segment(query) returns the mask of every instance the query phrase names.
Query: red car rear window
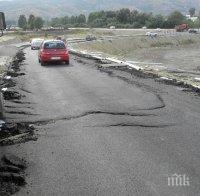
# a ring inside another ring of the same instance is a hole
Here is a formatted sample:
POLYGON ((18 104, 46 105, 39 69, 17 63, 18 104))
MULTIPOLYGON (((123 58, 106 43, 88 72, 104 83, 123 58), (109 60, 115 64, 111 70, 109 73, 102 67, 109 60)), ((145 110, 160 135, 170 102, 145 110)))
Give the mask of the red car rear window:
POLYGON ((47 42, 45 43, 44 44, 44 49, 66 49, 66 47, 64 43, 62 42, 47 42))

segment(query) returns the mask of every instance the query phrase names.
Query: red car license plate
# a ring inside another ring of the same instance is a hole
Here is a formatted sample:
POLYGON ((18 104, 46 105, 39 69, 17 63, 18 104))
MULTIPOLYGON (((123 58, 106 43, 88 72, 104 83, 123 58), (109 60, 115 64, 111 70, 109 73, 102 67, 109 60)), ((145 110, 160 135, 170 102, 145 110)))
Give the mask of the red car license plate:
POLYGON ((52 60, 60 60, 62 58, 58 57, 51 57, 52 60))

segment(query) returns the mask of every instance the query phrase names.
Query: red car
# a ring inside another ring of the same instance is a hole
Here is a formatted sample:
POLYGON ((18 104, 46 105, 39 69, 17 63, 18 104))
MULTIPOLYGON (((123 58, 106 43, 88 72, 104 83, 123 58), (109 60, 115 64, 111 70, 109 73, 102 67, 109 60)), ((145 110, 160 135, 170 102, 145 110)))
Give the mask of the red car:
POLYGON ((47 40, 43 42, 39 51, 38 58, 41 65, 45 65, 48 62, 52 62, 56 61, 65 62, 67 64, 69 64, 69 55, 68 51, 64 42, 59 40, 47 40))

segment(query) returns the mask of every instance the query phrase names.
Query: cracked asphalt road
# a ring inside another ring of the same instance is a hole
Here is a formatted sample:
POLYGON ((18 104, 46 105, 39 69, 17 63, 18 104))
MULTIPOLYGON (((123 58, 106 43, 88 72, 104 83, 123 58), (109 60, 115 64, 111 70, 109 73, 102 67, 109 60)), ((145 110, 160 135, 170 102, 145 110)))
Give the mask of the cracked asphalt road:
POLYGON ((39 137, 38 141, 2 148, 3 153, 12 152, 28 161, 29 165, 27 171, 27 185, 16 194, 17 196, 30 195, 53 195, 59 196, 72 195, 93 195, 170 196, 200 196, 200 129, 200 97, 191 93, 184 92, 179 88, 154 81, 154 79, 141 77, 123 71, 111 69, 98 69, 97 62, 71 55, 71 65, 50 65, 43 67, 37 61, 37 51, 31 51, 28 47, 25 51, 27 57, 20 71, 26 74, 14 79, 18 85, 14 89, 22 95, 22 99, 17 101, 10 100, 6 101, 6 117, 8 121, 27 122, 34 124, 39 130, 39 137), (174 174, 186 175, 190 181, 190 186, 168 187, 168 178, 174 174))

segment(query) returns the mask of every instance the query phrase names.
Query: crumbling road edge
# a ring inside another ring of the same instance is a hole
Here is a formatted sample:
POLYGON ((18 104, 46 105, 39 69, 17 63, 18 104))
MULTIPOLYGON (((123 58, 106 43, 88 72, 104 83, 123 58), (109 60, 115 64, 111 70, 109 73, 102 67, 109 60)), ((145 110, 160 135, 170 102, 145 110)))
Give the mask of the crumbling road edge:
POLYGON ((143 72, 141 73, 149 75, 151 74, 157 81, 162 82, 166 84, 178 86, 181 86, 187 89, 189 89, 199 94, 200 92, 200 87, 195 85, 189 84, 185 82, 177 80, 170 78, 160 76, 157 74, 149 73, 145 73, 143 68, 126 61, 121 61, 117 59, 111 58, 104 58, 94 54, 89 53, 85 51, 81 51, 73 49, 70 48, 69 51, 70 53, 78 56, 95 60, 102 61, 108 61, 112 63, 122 64, 128 68, 133 70, 143 72))

